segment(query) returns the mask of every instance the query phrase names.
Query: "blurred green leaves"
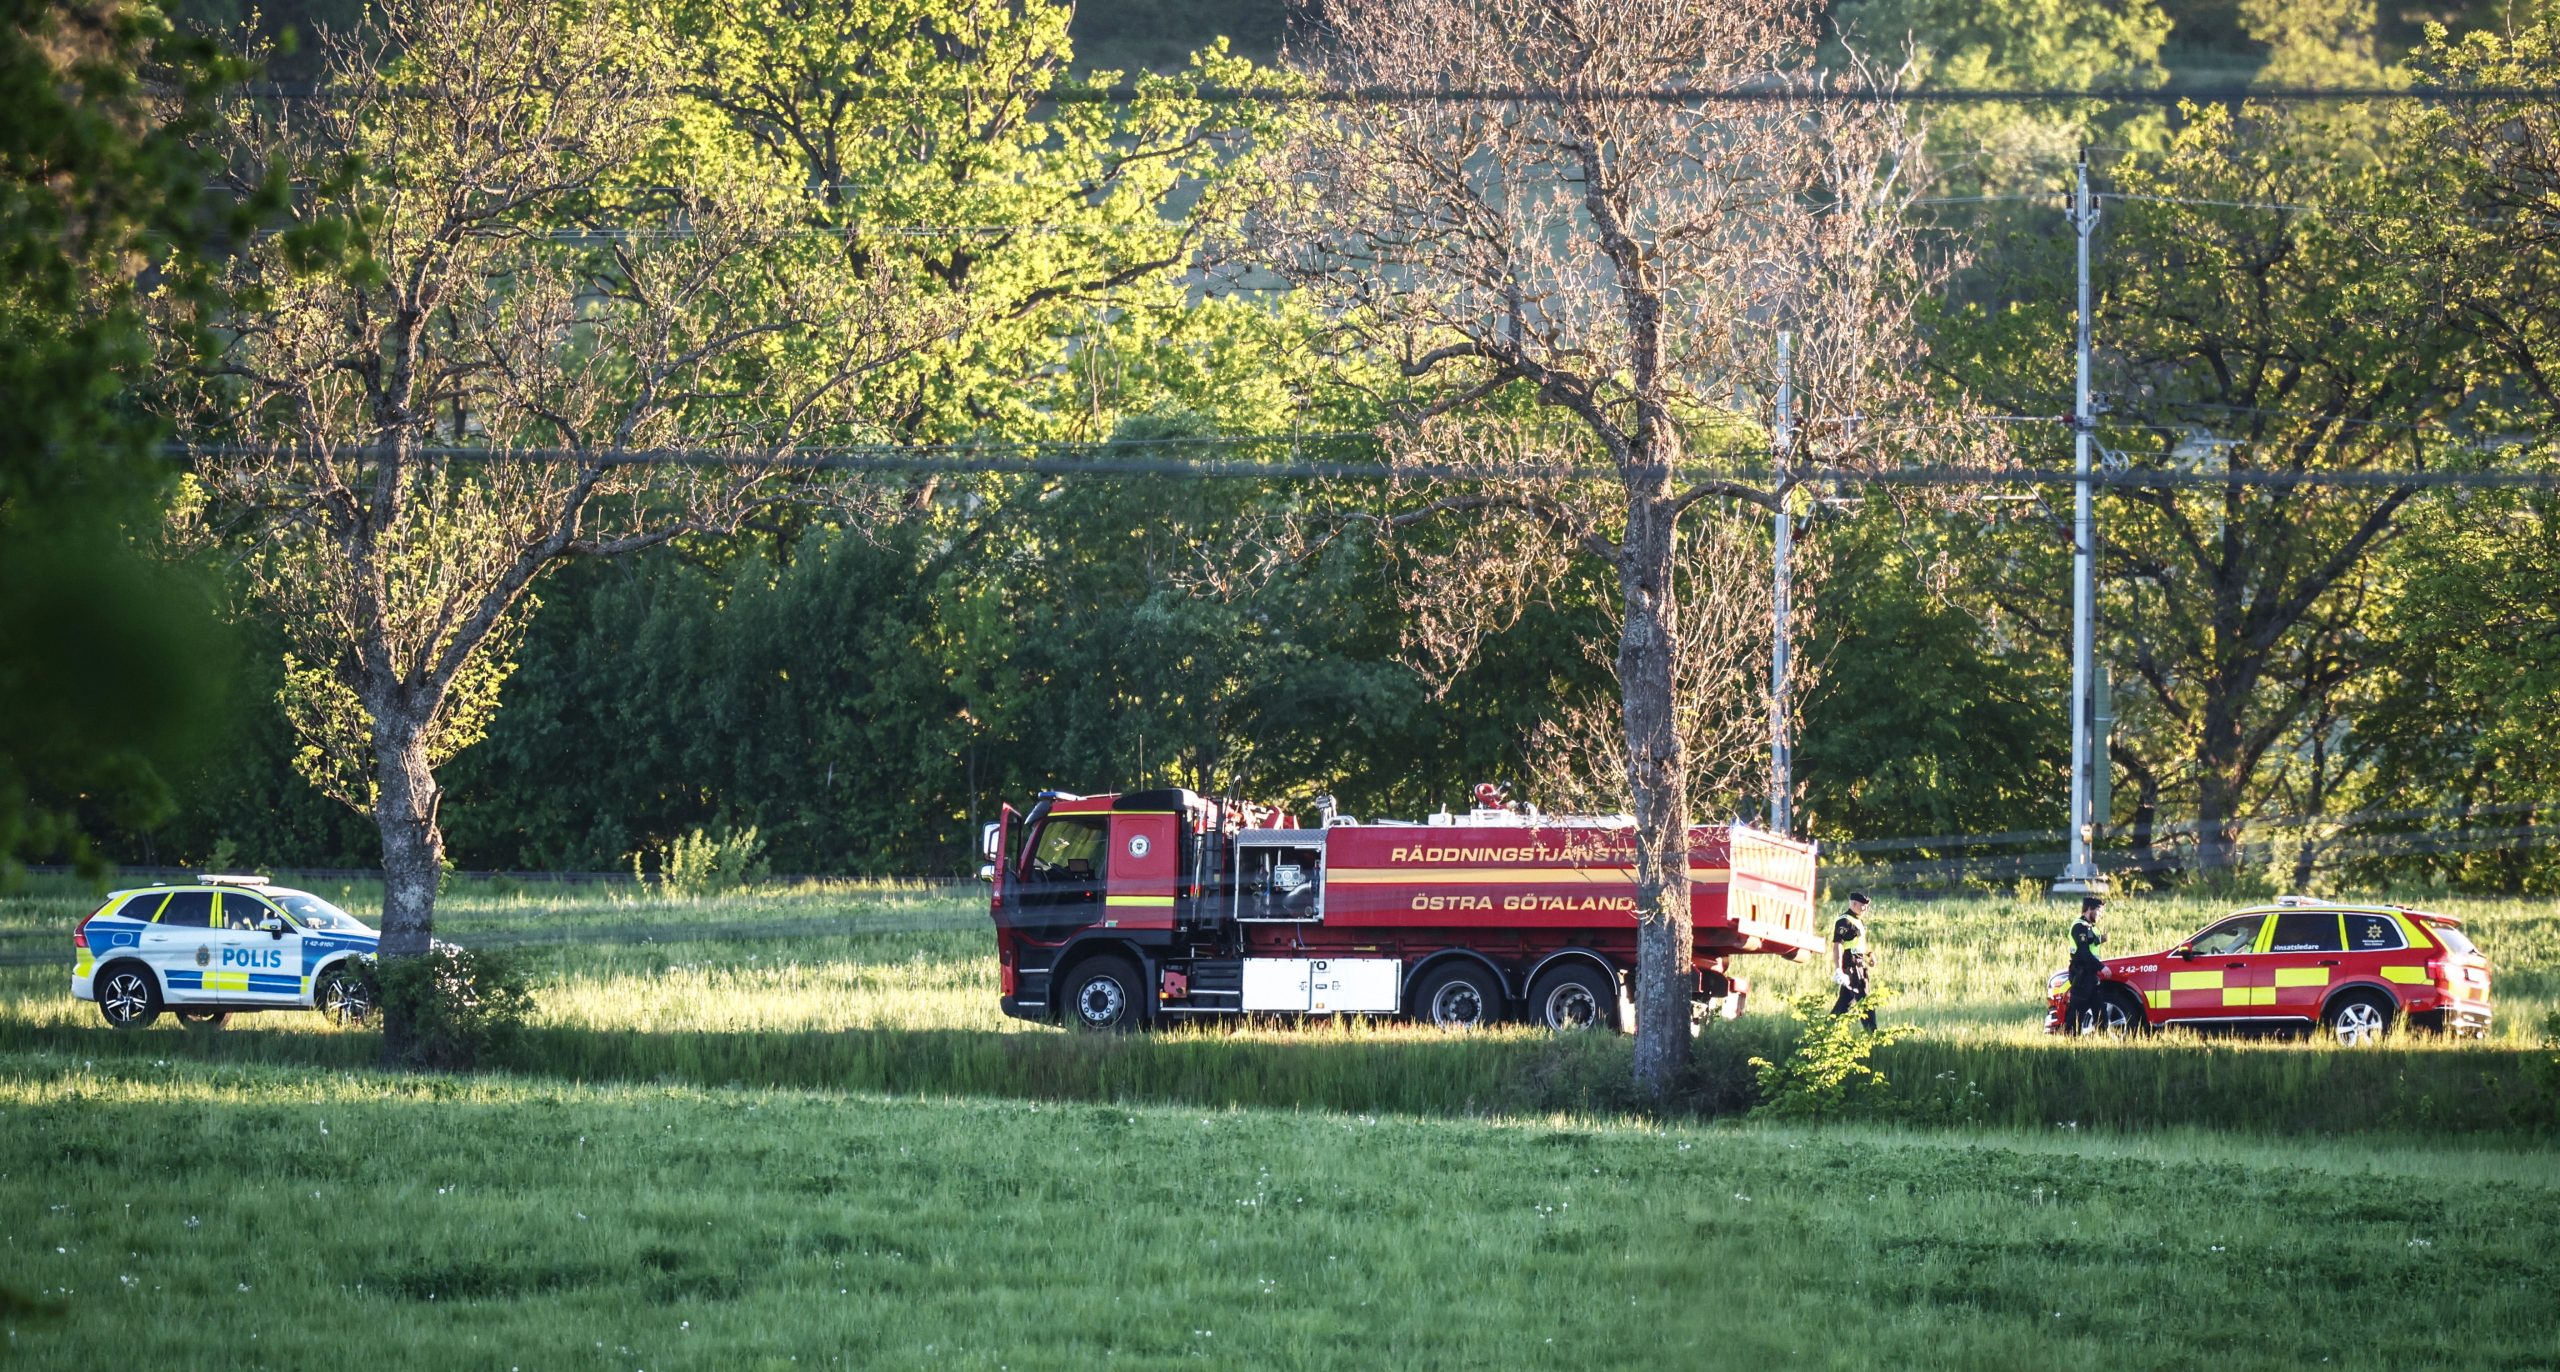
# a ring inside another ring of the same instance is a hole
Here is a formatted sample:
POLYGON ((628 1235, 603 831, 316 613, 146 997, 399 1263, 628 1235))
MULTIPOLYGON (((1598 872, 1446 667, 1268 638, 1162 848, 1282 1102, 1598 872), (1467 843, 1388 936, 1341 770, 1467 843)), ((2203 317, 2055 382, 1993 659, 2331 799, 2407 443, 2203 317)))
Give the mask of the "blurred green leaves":
POLYGON ((175 471, 158 453, 164 431, 135 401, 150 351, 137 308, 146 295, 204 291, 204 256, 274 201, 216 202, 204 189, 212 169, 189 142, 208 122, 212 95, 245 72, 205 43, 176 35, 150 6, 0 0, 0 211, 0 455, 0 826, 0 883, 29 858, 66 858, 93 872, 102 865, 86 835, 101 822, 132 826, 167 808, 166 768, 194 741, 223 685, 226 664, 204 586, 178 571, 145 564, 132 541, 152 532, 175 471))

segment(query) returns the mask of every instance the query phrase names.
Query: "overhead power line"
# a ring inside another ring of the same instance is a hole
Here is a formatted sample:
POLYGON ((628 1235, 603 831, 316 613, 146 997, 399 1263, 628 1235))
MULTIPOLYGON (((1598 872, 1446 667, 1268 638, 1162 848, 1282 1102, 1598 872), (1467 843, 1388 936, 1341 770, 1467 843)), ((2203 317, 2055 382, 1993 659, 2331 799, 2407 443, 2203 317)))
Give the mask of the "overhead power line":
MULTIPOLYGON (((1117 476, 1269 480, 1601 481, 1615 479, 1615 468, 1599 464, 1470 464, 1307 457, 1307 449, 1375 441, 1367 434, 1210 436, 1152 442, 1197 447, 1278 450, 1279 458, 1222 461, 1136 455, 1128 443, 1001 444, 904 447, 881 445, 788 451, 515 449, 422 445, 399 454, 415 460, 618 467, 691 467, 767 472, 1117 476)), ((2201 471, 2142 469, 2100 470, 2083 478, 2061 468, 1917 466, 1865 469, 1802 464, 1791 469, 1795 482, 1899 487, 2068 486, 2084 479, 2099 487, 2150 489, 2451 489, 2560 490, 2560 471, 2503 470, 2201 471)), ((173 444, 167 451, 176 457, 364 461, 394 454, 395 450, 358 445, 324 450, 286 445, 173 444)), ((1684 462, 1676 470, 1689 479, 1768 482, 1768 471, 1684 462)), ((1708 456, 1762 456, 1758 448, 1736 448, 1708 456)))
MULTIPOLYGON (((898 104, 924 101, 1119 104, 1167 100, 1214 104, 1305 105, 1465 105, 1656 104, 1682 106, 1934 105, 2088 103, 2145 105, 2277 103, 2381 103, 2470 104, 2560 101, 2560 86, 2353 85, 2144 87, 2128 86, 1987 88, 1841 86, 1818 82, 1775 82, 1735 87, 1648 86, 1571 89, 1551 86, 1223 85, 1141 87, 1125 83, 1102 86, 1059 86, 1036 92, 984 86, 919 84, 851 86, 830 94, 844 99, 898 104)), ((320 86, 265 83, 245 88, 256 98, 307 102, 345 98, 347 92, 320 86)), ((425 92, 389 87, 376 95, 425 99, 425 92)), ((656 100, 668 97, 637 95, 617 98, 656 100)))

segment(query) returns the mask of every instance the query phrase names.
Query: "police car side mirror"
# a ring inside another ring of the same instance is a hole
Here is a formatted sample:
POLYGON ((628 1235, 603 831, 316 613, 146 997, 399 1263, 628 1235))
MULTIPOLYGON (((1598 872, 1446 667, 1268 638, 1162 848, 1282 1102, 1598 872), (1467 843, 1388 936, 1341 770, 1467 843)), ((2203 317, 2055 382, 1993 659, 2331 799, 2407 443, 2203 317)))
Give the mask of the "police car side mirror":
POLYGON ((271 915, 262 919, 258 925, 260 931, 267 932, 274 938, 280 939, 286 931, 286 926, 280 918, 271 915))

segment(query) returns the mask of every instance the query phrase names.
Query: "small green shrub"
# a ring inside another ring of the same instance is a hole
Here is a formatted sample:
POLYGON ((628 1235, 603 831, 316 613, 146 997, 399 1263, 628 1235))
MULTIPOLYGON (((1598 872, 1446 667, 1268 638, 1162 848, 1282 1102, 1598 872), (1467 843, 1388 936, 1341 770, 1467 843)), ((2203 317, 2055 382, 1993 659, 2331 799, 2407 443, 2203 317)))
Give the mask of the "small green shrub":
MULTIPOLYGON (((736 830, 724 828, 715 835, 698 828, 650 851, 657 859, 657 882, 662 895, 692 897, 722 893, 762 878, 770 871, 763 853, 764 844, 755 825, 736 830)), ((644 869, 644 853, 635 852, 631 858, 634 881, 646 886, 648 875, 644 869)))
POLYGON ((474 950, 438 942, 424 955, 376 961, 367 969, 384 1028, 386 1059, 395 1066, 435 1071, 467 1071, 505 1058, 517 1049, 534 1003, 527 969, 517 954, 504 950, 474 950))
MULTIPOLYGON (((1828 993, 1815 992, 1788 1001, 1789 1015, 1803 1026, 1783 1059, 1752 1057, 1749 1064, 1756 1070, 1759 1101, 1751 1113, 1762 1118, 1807 1119, 1833 1117, 1844 1113, 1864 1087, 1884 1088, 1888 1080, 1869 1063, 1874 1051, 1909 1034, 1904 1026, 1865 1031, 1857 1014, 1833 1015, 1828 993)), ((1869 1004, 1881 1009, 1888 998, 1880 988, 1869 996, 1869 1004)))

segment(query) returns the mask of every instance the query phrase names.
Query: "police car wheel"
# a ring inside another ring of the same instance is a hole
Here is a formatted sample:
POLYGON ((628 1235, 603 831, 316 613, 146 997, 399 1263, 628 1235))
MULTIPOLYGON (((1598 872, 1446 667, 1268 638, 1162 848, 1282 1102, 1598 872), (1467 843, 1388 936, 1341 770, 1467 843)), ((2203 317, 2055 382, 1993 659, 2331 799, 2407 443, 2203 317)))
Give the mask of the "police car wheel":
POLYGON ((1555 967, 1541 974, 1530 990, 1529 1004, 1536 1023, 1551 1030, 1568 1031, 1615 1027, 1617 993, 1611 979, 1589 965, 1576 962, 1555 967))
POLYGON ((2359 992, 2343 997, 2331 1005, 2324 1017, 2324 1023, 2332 1038, 2341 1045, 2353 1047, 2378 1044, 2390 1029, 2391 1008, 2381 997, 2369 992, 2359 992))
POLYGON ((1116 1032, 1135 1027, 1141 1015, 1140 995, 1142 986, 1137 969, 1124 958, 1101 955, 1079 964, 1070 978, 1065 1017, 1070 1026, 1094 1032, 1116 1032))
POLYGON ((95 995, 102 1015, 110 1025, 120 1029, 136 1029, 146 1027, 155 1021, 162 1008, 161 996, 152 976, 140 967, 128 964, 109 969, 95 984, 95 995))
POLYGON ((221 1029, 227 1025, 231 1017, 230 1012, 205 1010, 182 1010, 174 1011, 179 1022, 191 1028, 207 1030, 221 1029))
POLYGON ((1498 983, 1488 970, 1471 962, 1459 961, 1436 970, 1415 987, 1412 1002, 1414 1014, 1424 1022, 1446 1029, 1469 1030, 1490 1025, 1501 1019, 1502 994, 1498 983))
POLYGON ((374 1011, 369 992, 361 979, 342 965, 324 974, 315 988, 314 1005, 329 1023, 339 1026, 361 1026, 369 1022, 374 1011))

